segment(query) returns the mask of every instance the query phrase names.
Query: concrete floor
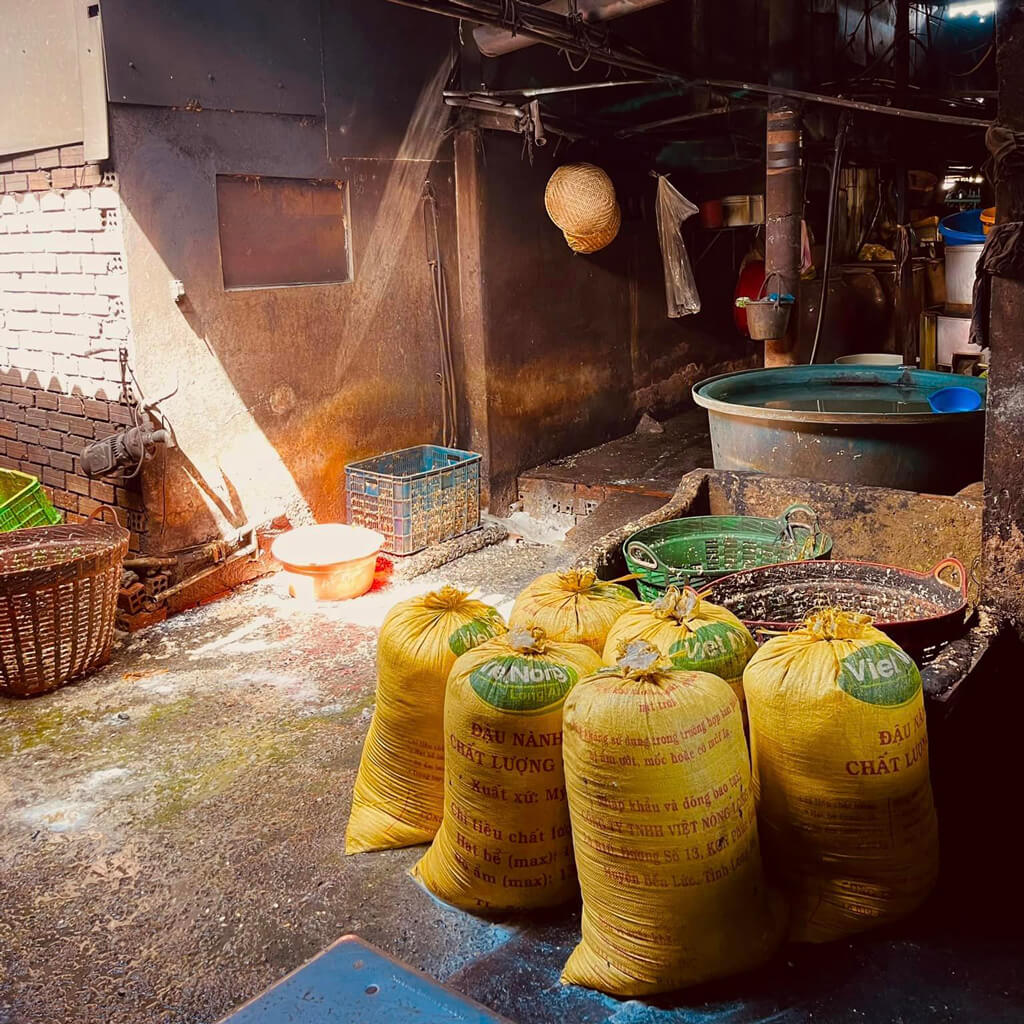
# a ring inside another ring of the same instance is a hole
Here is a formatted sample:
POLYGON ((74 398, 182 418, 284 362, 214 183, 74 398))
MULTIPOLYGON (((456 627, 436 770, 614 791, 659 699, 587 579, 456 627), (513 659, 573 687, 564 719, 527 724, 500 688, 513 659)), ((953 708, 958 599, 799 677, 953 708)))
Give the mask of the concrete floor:
POLYGON ((446 581, 474 587, 506 611, 519 587, 564 559, 558 548, 508 543, 466 556, 447 570, 346 604, 305 609, 284 594, 281 577, 267 580, 120 642, 110 665, 99 674, 45 698, 0 703, 0 1023, 20 1024, 210 1024, 345 933, 353 932, 522 1024, 744 1024, 748 1022, 1018 1022, 1024 1019, 1024 947, 1015 928, 998 933, 941 894, 929 911, 897 930, 827 947, 790 949, 763 972, 649 1005, 559 986, 558 973, 578 932, 577 910, 540 919, 488 922, 440 905, 406 875, 420 849, 343 857, 342 842, 361 744, 373 706, 375 630, 393 602, 446 581))

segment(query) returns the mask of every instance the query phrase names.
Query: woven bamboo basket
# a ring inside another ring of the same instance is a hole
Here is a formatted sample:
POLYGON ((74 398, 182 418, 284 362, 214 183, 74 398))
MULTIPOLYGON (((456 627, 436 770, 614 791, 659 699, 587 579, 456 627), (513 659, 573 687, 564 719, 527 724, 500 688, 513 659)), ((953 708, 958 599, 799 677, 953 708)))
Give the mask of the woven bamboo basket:
POLYGON ((91 520, 83 524, 33 528, 0 535, 0 694, 23 697, 50 692, 72 679, 92 671, 109 660, 123 560, 128 550, 129 534, 117 524, 91 520))
POLYGON ((549 180, 545 193, 545 206, 551 220, 567 234, 579 237, 606 231, 616 216, 617 206, 614 186, 605 171, 589 163, 566 164, 556 169, 549 180))
POLYGON ((621 226, 621 211, 617 203, 614 208, 612 220, 600 230, 589 235, 583 236, 574 235, 567 232, 562 232, 567 243, 576 253, 587 254, 596 252, 606 247, 616 238, 621 226))

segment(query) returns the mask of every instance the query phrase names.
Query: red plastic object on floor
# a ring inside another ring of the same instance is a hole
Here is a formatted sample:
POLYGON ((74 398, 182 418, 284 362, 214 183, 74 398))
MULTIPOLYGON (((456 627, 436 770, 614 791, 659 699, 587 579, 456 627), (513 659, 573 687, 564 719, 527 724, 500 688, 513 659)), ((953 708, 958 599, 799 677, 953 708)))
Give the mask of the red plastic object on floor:
MULTIPOLYGON (((745 297, 753 300, 757 299, 765 280, 765 265, 763 261, 757 260, 750 260, 743 268, 739 275, 734 295, 734 300, 745 297)), ((734 303, 733 314, 737 330, 742 334, 749 337, 746 308, 737 308, 734 303)))

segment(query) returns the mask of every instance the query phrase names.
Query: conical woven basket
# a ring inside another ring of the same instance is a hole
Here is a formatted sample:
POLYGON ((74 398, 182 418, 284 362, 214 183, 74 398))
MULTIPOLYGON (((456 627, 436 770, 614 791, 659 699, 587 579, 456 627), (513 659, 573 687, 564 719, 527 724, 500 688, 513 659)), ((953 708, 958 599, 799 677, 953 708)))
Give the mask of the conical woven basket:
POLYGON ((584 237, 606 231, 616 214, 617 205, 614 186, 604 170, 588 163, 562 165, 552 175, 545 190, 545 207, 552 221, 566 233, 578 237, 584 237))
POLYGON ((582 236, 563 232, 566 242, 574 252, 584 254, 591 254, 604 248, 616 238, 621 226, 621 211, 617 203, 615 204, 611 220, 601 229, 591 234, 582 236))

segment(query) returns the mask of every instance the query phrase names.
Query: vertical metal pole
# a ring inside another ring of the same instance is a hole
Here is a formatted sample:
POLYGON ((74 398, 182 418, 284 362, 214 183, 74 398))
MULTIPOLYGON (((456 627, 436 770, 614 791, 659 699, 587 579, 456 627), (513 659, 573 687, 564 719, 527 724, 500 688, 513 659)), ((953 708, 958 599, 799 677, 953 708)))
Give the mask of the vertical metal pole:
MULTIPOLYGON (((800 271, 802 203, 801 139, 800 116, 791 101, 773 96, 769 101, 766 138, 766 196, 765 201, 766 233, 765 238, 766 274, 775 275, 771 283, 771 289, 798 295, 800 271)), ((769 11, 769 55, 770 83, 786 88, 799 87, 797 70, 800 66, 802 37, 801 26, 803 7, 801 0, 771 0, 769 11)), ((765 341, 765 366, 771 366, 794 363, 793 344, 798 318, 794 309, 787 337, 765 341)))
MULTIPOLYGON (((910 364, 916 359, 918 347, 917 340, 918 325, 913 315, 913 263, 908 261, 898 279, 898 286, 894 295, 894 316, 896 348, 910 364)), ((906 106, 909 90, 911 63, 910 0, 897 0, 894 39, 894 80, 897 106, 906 106)), ((897 223, 901 225, 908 225, 909 218, 907 168, 905 154, 898 138, 895 142, 898 159, 896 177, 897 223)))
MULTIPOLYGON (((996 277, 992 283, 990 327, 991 355, 987 401, 985 460, 985 505, 983 521, 983 600, 1013 622, 1024 638, 1024 461, 1021 456, 1021 440, 1024 436, 1024 336, 1024 282, 996 277)), ((999 90, 999 124, 1016 132, 1024 132, 1024 13, 1017 4, 1002 0, 997 17, 997 66, 999 90)), ((1017 160, 1000 168, 996 191, 997 214, 999 223, 1024 221, 1024 175, 1017 160)))

